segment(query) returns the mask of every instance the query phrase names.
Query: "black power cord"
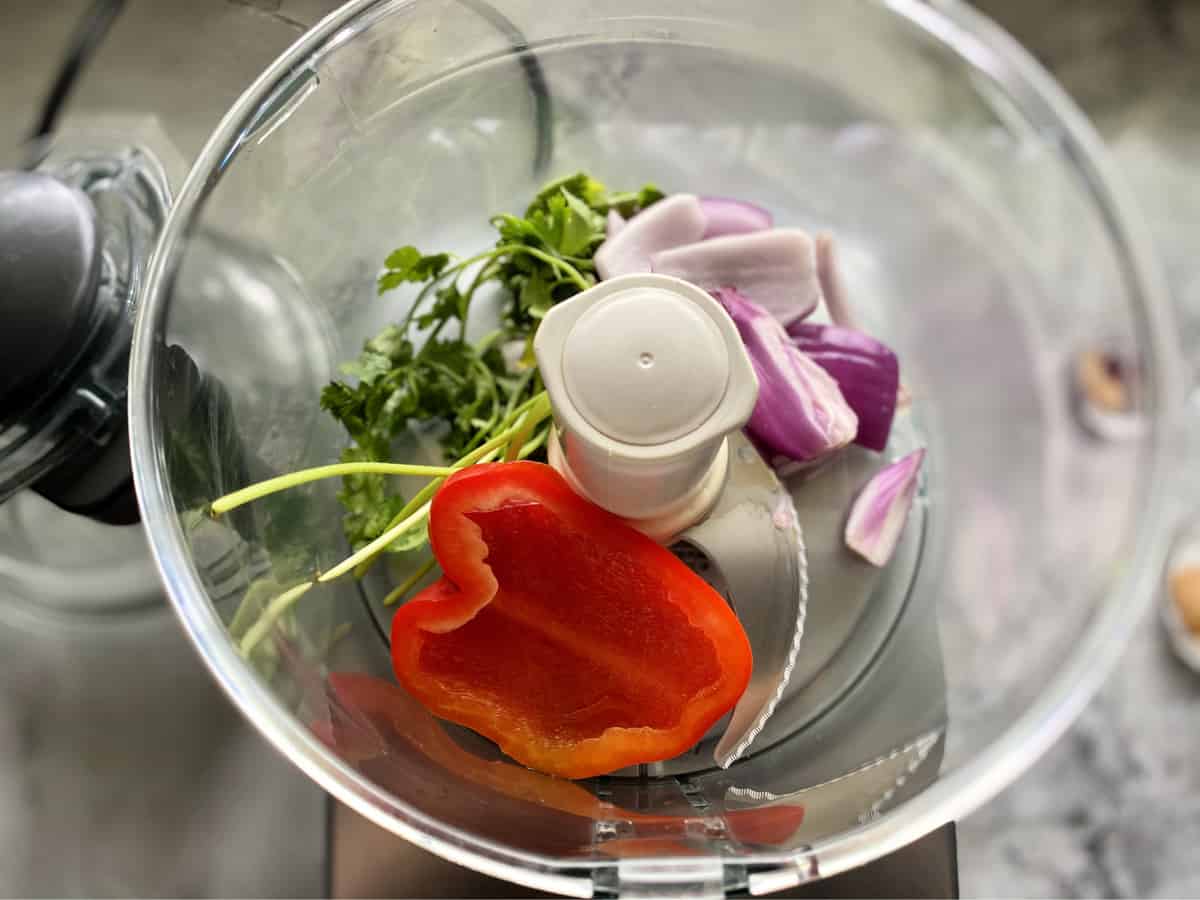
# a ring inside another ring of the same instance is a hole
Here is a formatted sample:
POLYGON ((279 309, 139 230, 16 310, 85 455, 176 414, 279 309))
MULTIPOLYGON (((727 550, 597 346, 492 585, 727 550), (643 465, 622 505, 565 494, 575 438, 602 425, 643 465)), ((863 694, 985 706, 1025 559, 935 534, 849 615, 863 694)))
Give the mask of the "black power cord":
POLYGON ((76 27, 66 56, 59 68, 50 90, 42 105, 39 117, 30 137, 33 157, 26 168, 32 169, 41 161, 41 157, 80 74, 103 41, 125 5, 125 0, 94 0, 89 10, 76 27))

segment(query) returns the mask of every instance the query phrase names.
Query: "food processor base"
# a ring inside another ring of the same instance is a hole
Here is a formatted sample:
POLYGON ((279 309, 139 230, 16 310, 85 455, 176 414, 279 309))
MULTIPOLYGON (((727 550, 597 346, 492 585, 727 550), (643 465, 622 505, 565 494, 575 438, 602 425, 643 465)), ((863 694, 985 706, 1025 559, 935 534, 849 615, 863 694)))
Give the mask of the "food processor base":
MULTIPOLYGON (((333 898, 517 898, 553 896, 492 878, 448 862, 376 826, 336 800, 327 797, 326 895, 333 898)), ((952 822, 912 844, 858 869, 772 895, 776 897, 883 898, 957 898, 959 894, 956 829, 952 822)))

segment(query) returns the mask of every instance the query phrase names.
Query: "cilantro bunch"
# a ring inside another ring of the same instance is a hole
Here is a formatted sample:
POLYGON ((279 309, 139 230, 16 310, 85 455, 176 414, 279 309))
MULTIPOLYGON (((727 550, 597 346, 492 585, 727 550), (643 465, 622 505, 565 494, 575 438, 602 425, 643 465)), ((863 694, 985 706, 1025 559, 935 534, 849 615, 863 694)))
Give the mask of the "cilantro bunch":
MULTIPOLYGON (((652 184, 632 192, 615 193, 582 172, 549 183, 534 197, 522 217, 502 213, 489 220, 499 235, 494 247, 461 260, 448 253, 424 254, 413 246, 402 246, 388 256, 377 286, 380 296, 405 284, 422 285, 405 317, 367 341, 358 359, 342 367, 346 380, 332 381, 321 394, 321 405, 342 424, 353 443, 343 452, 343 462, 392 462, 391 448, 401 433, 417 427, 437 434, 448 463, 459 460, 495 437, 543 388, 531 351, 537 325, 552 306, 597 283, 593 255, 606 236, 606 216, 611 209, 628 218, 664 197, 652 184), (473 299, 487 285, 499 285, 503 298, 501 327, 474 343, 465 339, 473 299)), ((346 475, 339 498, 346 509, 343 525, 349 543, 358 550, 383 534, 409 505, 386 476, 377 474, 346 475)), ((550 425, 547 420, 526 438, 520 452, 527 457, 543 453, 550 425)), ((389 544, 390 552, 410 550, 424 542, 424 527, 389 544)))

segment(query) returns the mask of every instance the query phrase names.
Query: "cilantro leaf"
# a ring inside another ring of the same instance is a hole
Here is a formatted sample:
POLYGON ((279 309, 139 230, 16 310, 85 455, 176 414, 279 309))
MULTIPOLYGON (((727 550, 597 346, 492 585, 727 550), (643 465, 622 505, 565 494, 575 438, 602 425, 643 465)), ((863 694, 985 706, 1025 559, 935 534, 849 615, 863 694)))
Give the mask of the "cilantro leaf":
POLYGON ((583 172, 577 172, 552 181, 545 185, 530 203, 525 212, 525 216, 529 219, 535 212, 543 211, 551 198, 565 192, 579 199, 590 208, 598 210, 604 205, 608 192, 604 185, 583 172))
POLYGON ((465 299, 455 284, 451 283, 446 287, 435 292, 435 305, 415 319, 419 328, 426 328, 443 321, 464 320, 466 312, 466 304, 465 299))
POLYGON ((491 224, 499 233, 501 243, 520 243, 530 239, 537 241, 544 241, 544 234, 528 219, 523 219, 507 214, 501 214, 491 218, 491 224))
POLYGON ((406 245, 392 252, 385 260, 386 271, 378 278, 378 293, 382 294, 397 287, 406 282, 424 282, 440 276, 450 261, 450 256, 446 253, 423 255, 414 246, 406 245))
POLYGON ((555 215, 560 222, 558 251, 565 256, 576 256, 584 253, 593 242, 598 243, 603 240, 606 232, 606 224, 604 218, 591 210, 580 200, 572 194, 563 192, 560 204, 555 204, 555 215))
POLYGON ((394 365, 402 364, 413 357, 413 346, 406 336, 403 330, 394 325, 388 325, 378 334, 366 342, 364 351, 384 355, 391 360, 394 365))
POLYGON ((341 364, 339 370, 342 374, 359 379, 363 383, 370 384, 387 374, 392 368, 393 364, 391 359, 386 355, 369 351, 364 351, 357 360, 341 364))
MULTIPOLYGON (((390 490, 388 482, 383 475, 353 475, 343 478, 343 490, 337 495, 346 512, 343 518, 343 529, 351 546, 357 550, 383 533, 391 520, 403 507, 405 502, 403 496, 390 490)), ((342 462, 369 460, 374 458, 370 452, 360 447, 350 447, 343 451, 342 462)))
POLYGON ((614 209, 624 217, 628 218, 647 208, 665 197, 664 193, 653 184, 647 184, 637 191, 609 195, 606 199, 605 213, 609 209, 614 209))
MULTIPOLYGON (((604 184, 581 171, 550 182, 537 193, 521 217, 502 213, 489 219, 497 234, 495 247, 461 263, 448 253, 424 254, 411 244, 389 253, 377 285, 380 295, 409 282, 421 288, 401 323, 388 326, 366 342, 358 358, 341 366, 342 380, 333 381, 322 391, 321 404, 345 429, 352 442, 342 459, 390 461, 393 442, 408 428, 435 428, 447 460, 456 460, 488 439, 508 413, 543 389, 532 354, 533 337, 540 320, 555 305, 597 281, 592 257, 606 236, 606 215, 612 208, 630 217, 664 196, 653 184, 632 192, 610 193, 604 184), (482 286, 491 283, 503 288, 502 329, 475 346, 463 337, 473 297, 482 286), (524 345, 519 374, 510 373, 500 348, 524 345), (415 346, 413 329, 429 330, 420 349, 415 346), (455 337, 443 337, 443 329, 453 324, 455 337)), ((343 525, 348 540, 357 549, 380 535, 405 503, 393 480, 377 474, 345 477, 339 498, 346 510, 343 525)), ((389 552, 407 552, 427 540, 424 523, 392 542, 389 552)), ((533 440, 528 451, 545 453, 541 443, 533 440)))
POLYGON ((521 283, 518 301, 520 309, 533 319, 540 320, 554 303, 550 282, 546 281, 545 273, 539 269, 524 279, 521 283))

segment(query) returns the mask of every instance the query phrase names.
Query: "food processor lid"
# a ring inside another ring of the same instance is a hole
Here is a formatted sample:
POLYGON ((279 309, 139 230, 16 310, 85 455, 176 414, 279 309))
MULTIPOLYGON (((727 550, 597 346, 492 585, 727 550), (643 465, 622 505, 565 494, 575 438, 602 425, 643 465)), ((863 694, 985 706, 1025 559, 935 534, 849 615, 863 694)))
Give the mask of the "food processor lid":
POLYGON ((6 326, 0 331, 0 501, 29 486, 62 508, 110 524, 131 524, 139 520, 128 451, 125 405, 133 318, 142 273, 169 205, 166 179, 157 163, 141 150, 124 149, 51 156, 35 171, 0 171, 0 313, 6 326))
POLYGON ((0 172, 0 247, 5 248, 0 260, 0 314, 5 324, 0 333, 0 421, 9 421, 40 386, 53 382, 64 361, 78 356, 85 342, 100 270, 99 241, 95 209, 83 191, 40 172, 0 172))
POLYGON ((90 147, 71 156, 55 146, 58 122, 78 80, 124 7, 122 0, 93 0, 75 29, 28 138, 0 172, 0 332, 0 503, 27 485, 62 508, 112 525, 138 522, 125 425, 125 402, 133 313, 144 269, 170 204, 164 174, 156 162, 142 150, 90 147))

